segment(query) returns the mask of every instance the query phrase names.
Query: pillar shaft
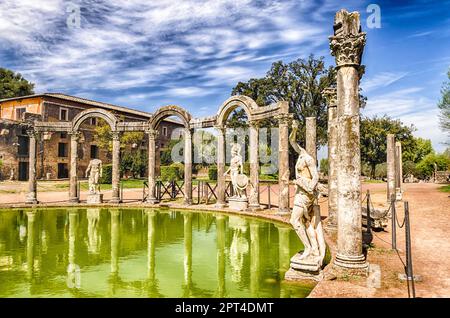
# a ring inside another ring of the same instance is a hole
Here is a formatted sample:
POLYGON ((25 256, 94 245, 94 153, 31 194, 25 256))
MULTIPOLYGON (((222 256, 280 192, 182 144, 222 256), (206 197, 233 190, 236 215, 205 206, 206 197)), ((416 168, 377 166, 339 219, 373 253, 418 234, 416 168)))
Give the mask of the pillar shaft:
POLYGON ((336 88, 329 88, 324 91, 328 104, 328 129, 327 133, 328 137, 328 208, 327 229, 333 231, 337 231, 337 176, 338 154, 338 150, 337 146, 338 140, 338 133, 337 128, 338 124, 337 119, 337 103, 336 88))
POLYGON ((392 195, 395 195, 396 180, 395 179, 395 160, 395 138, 393 134, 388 134, 387 137, 387 145, 386 149, 387 161, 387 168, 386 166, 387 172, 387 202, 390 202, 392 195))
POLYGON ((74 203, 78 203, 79 201, 77 185, 78 181, 77 173, 78 145, 78 132, 74 132, 69 136, 71 136, 70 145, 70 168, 69 191, 69 201, 74 203))
POLYGON ((317 167, 317 157, 316 136, 316 117, 307 117, 306 120, 306 150, 308 154, 314 158, 317 167))
POLYGON ((360 154, 359 85, 362 70, 360 66, 361 58, 365 43, 365 33, 360 32, 359 12, 348 13, 345 9, 336 13, 334 27, 335 35, 330 38, 331 53, 336 57, 337 71, 337 101, 338 123, 338 147, 339 151, 338 162, 337 184, 338 188, 337 196, 338 236, 337 253, 334 264, 338 268, 347 270, 354 269, 368 269, 362 250, 362 239, 361 188, 360 176, 361 170, 360 154))
POLYGON ((225 204, 225 195, 226 185, 224 173, 225 173, 225 127, 215 127, 218 131, 217 140, 217 204, 215 204, 219 207, 223 207, 225 204))
POLYGON ((187 206, 192 204, 192 134, 190 129, 186 127, 184 135, 185 136, 184 155, 184 202, 187 206))
POLYGON ((402 147, 401 142, 396 142, 395 145, 395 154, 396 168, 395 173, 396 177, 395 181, 396 195, 397 200, 401 200, 402 198, 402 186, 403 182, 402 163, 402 147))
POLYGON ((155 139, 157 135, 157 130, 147 130, 148 138, 148 194, 146 202, 152 204, 158 203, 158 200, 155 195, 156 183, 155 175, 156 169, 155 164, 156 166, 156 150, 155 139))
POLYGON ((121 203, 120 194, 120 134, 117 132, 113 132, 112 135, 112 196, 111 203, 121 203))
POLYGON ((250 123, 249 144, 249 150, 250 172, 250 182, 249 207, 253 209, 257 209, 260 208, 259 195, 259 128, 257 122, 254 121, 250 123))
POLYGON ((278 151, 279 178, 278 176, 279 188, 278 203, 279 211, 278 213, 284 214, 289 213, 289 145, 289 138, 288 125, 289 121, 288 106, 288 102, 282 102, 282 106, 281 104, 280 107, 284 112, 278 116, 279 130, 279 139, 278 143, 279 147, 278 151))
POLYGON ((36 163, 37 141, 37 134, 33 131, 28 132, 29 138, 29 170, 28 189, 28 193, 26 197, 26 204, 38 204, 37 197, 37 192, 36 169, 36 163))

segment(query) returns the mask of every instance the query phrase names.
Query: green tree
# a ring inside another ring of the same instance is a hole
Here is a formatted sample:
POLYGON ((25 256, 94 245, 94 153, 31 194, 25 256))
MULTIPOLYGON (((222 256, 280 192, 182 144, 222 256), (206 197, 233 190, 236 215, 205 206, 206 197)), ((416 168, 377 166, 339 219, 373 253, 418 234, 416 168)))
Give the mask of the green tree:
MULTIPOLYGON (((331 66, 326 68, 323 57, 316 59, 312 54, 306 59, 299 59, 287 64, 280 61, 273 63, 271 68, 263 78, 251 79, 247 82, 240 82, 232 89, 232 95, 244 95, 252 98, 260 106, 268 105, 280 101, 288 101, 290 110, 296 119, 300 121, 299 141, 304 144, 305 126, 305 117, 316 117, 317 121, 317 146, 324 145, 327 140, 327 107, 326 102, 321 92, 325 88, 336 84, 336 74, 335 69, 331 66)), ((276 124, 273 119, 267 121, 264 125, 276 124)), ((243 115, 242 111, 233 113, 236 116, 243 115)), ((239 120, 233 119, 233 123, 239 120)))
POLYGON ((431 140, 418 137, 419 138, 415 138, 415 143, 413 148, 411 149, 405 149, 401 148, 406 157, 415 163, 417 163, 421 161, 425 156, 433 152, 434 152, 434 150, 432 146, 431 140))
POLYGON ((34 94, 34 84, 24 79, 20 73, 15 73, 12 71, 4 68, 0 68, 0 99, 17 97, 22 96, 30 95, 34 94))
MULTIPOLYGON (((134 178, 139 175, 143 175, 147 166, 147 156, 143 154, 139 151, 139 147, 144 139, 144 132, 123 132, 120 137, 121 155, 121 161, 120 166, 122 173, 129 170, 134 178)), ((107 149, 110 154, 112 151, 112 136, 111 129, 107 122, 102 119, 98 119, 98 123, 94 132, 95 139, 99 147, 103 149, 107 149)))
POLYGON ((320 172, 321 172, 326 176, 328 176, 328 159, 326 158, 322 158, 320 161, 320 172))
POLYGON ((416 169, 418 172, 418 176, 420 179, 424 179, 428 178, 432 176, 435 169, 434 165, 436 164, 438 170, 448 170, 450 167, 450 159, 444 154, 439 154, 431 153, 426 156, 416 165, 416 169))
MULTIPOLYGON (((361 121, 361 160, 369 165, 371 169, 371 176, 373 179, 376 175, 376 165, 386 162, 386 152, 387 134, 394 134, 396 141, 401 141, 403 150, 411 149, 415 149, 416 145, 415 139, 412 134, 415 129, 413 126, 406 126, 399 120, 392 119, 385 115, 386 116, 380 117, 375 116, 374 118, 363 117, 361 121)), ((411 152, 409 151, 403 151, 403 160, 410 160, 411 152)))
POLYGON ((438 104, 438 108, 440 109, 440 113, 439 117, 440 121, 440 125, 443 131, 449 134, 450 134, 450 69, 447 73, 448 81, 444 83, 442 89, 441 88, 442 97, 438 104))

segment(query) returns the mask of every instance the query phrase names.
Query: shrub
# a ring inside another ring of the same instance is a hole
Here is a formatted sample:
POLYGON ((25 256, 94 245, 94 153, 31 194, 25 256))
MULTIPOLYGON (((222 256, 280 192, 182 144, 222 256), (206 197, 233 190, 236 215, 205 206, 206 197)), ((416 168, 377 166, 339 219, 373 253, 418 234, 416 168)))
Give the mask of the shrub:
POLYGON ((103 165, 102 172, 102 176, 100 179, 100 183, 103 184, 112 184, 112 164, 105 164, 107 165, 103 165))
POLYGON ((217 180, 217 166, 213 165, 208 168, 208 179, 211 180, 217 180))
POLYGON ((326 158, 322 158, 320 161, 320 172, 321 172, 326 176, 328 176, 328 159, 326 158))
POLYGON ((164 181, 177 181, 183 179, 184 175, 184 166, 181 164, 173 164, 169 166, 161 166, 161 180, 164 181))

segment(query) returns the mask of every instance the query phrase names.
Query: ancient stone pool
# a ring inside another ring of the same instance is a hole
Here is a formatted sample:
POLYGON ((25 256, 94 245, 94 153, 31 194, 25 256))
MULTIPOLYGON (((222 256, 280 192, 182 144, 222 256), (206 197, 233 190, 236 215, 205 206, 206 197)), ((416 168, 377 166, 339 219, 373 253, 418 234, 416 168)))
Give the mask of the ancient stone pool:
POLYGON ((283 282, 284 273, 288 270, 290 257, 303 248, 290 226, 251 218, 214 213, 202 213, 147 209, 109 209, 89 208, 85 209, 61 209, 0 211, 0 297, 306 297, 314 286, 307 284, 302 285, 283 282))

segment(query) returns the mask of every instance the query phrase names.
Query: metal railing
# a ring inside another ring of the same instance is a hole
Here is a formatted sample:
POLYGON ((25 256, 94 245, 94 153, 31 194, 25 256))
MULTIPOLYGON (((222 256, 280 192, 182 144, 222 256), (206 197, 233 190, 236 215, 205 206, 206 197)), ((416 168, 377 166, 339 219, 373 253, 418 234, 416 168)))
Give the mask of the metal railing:
MULTIPOLYGON (((404 202, 404 218, 400 225, 398 219, 397 210, 395 205, 396 201, 394 193, 391 197, 390 204, 384 215, 386 215, 391 211, 391 249, 395 251, 404 268, 406 278, 409 298, 414 298, 416 297, 414 280, 411 244, 411 229, 410 225, 409 202, 407 201, 404 202), (405 261, 401 256, 397 247, 397 227, 400 229, 405 228, 405 261)), ((363 232, 363 237, 365 242, 371 242, 373 237, 372 234, 372 222, 371 211, 375 211, 373 204, 369 190, 368 189, 366 196, 362 202, 366 201, 367 215, 366 214, 367 222, 367 228, 365 232, 363 232)), ((379 239, 387 243, 389 243, 380 238, 379 239)))

